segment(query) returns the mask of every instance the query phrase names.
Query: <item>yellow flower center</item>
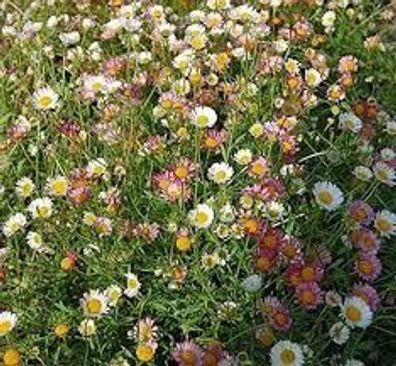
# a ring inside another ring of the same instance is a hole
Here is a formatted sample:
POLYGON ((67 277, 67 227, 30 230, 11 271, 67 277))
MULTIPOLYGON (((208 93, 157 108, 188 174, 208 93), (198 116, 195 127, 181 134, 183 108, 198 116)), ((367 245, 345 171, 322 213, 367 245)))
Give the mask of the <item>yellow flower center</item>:
POLYGON ((199 50, 205 47, 205 39, 201 36, 196 36, 192 38, 190 42, 191 45, 194 49, 199 50))
POLYGON ((196 118, 197 125, 200 127, 205 127, 207 126, 209 122, 209 118, 205 115, 198 115, 196 118))
POLYGON ((66 336, 68 334, 69 330, 69 326, 66 324, 60 324, 55 327, 54 332, 57 337, 62 338, 66 336))
POLYGON ((144 362, 148 362, 152 359, 154 355, 154 351, 152 347, 150 345, 144 344, 139 344, 136 349, 136 355, 139 361, 144 362))
POLYGON ((310 304, 314 303, 315 297, 312 291, 308 290, 306 291, 304 291, 302 295, 302 300, 304 304, 310 304))
POLYGON ((94 82, 92 85, 92 89, 94 92, 98 92, 102 90, 103 86, 104 85, 100 82, 94 82))
POLYGON ((205 224, 208 221, 209 217, 207 213, 205 212, 201 211, 197 213, 195 219, 196 222, 201 225, 201 224, 205 224))
POLYGON ((287 350, 282 351, 282 352, 280 355, 280 357, 282 361, 285 365, 291 365, 295 360, 295 355, 293 351, 285 349, 287 350))
POLYGON ((90 299, 89 301, 88 299, 86 306, 89 313, 94 314, 98 314, 101 312, 102 308, 102 304, 100 300, 96 299, 90 299))
POLYGON ((358 267, 361 272, 367 275, 370 275, 373 271, 373 266, 371 262, 366 260, 362 260, 358 262, 358 267))
POLYGON ((192 366, 196 365, 197 361, 197 357, 196 356, 193 352, 189 351, 183 351, 180 356, 180 357, 183 362, 182 364, 188 366, 192 366))
POLYGON ((360 310, 353 306, 351 306, 347 308, 346 312, 346 316, 349 320, 353 322, 357 322, 357 321, 361 320, 362 315, 360 311, 360 310))
POLYGON ((130 289, 136 289, 138 286, 138 281, 137 283, 136 279, 128 279, 127 282, 127 287, 130 289))
POLYGON ((190 249, 191 247, 191 242, 190 238, 185 236, 180 236, 182 237, 177 238, 176 243, 176 247, 181 251, 186 251, 190 249))
POLYGON ((13 349, 9 349, 4 353, 3 358, 3 360, 4 366, 18 366, 20 363, 20 354, 17 350, 13 349))
POLYGON ((59 195, 65 195, 66 193, 67 188, 67 184, 65 182, 61 181, 55 181, 52 185, 52 190, 54 194, 59 195))
POLYGON ((4 334, 9 332, 12 328, 12 324, 10 320, 2 320, 4 321, 0 322, 0 334, 4 334))
POLYGON ((383 218, 380 218, 376 220, 377 227, 378 227, 380 231, 385 232, 387 232, 391 230, 391 223, 387 220, 383 218))
POLYGON ((39 100, 39 104, 40 106, 45 108, 50 106, 53 100, 52 99, 50 96, 41 96, 39 100))
POLYGON ((323 191, 318 194, 319 201, 320 200, 323 204, 328 205, 330 205, 333 201, 333 197, 330 192, 326 191, 323 191))
POLYGON ((223 181, 227 176, 225 171, 221 170, 221 171, 216 172, 214 177, 215 179, 215 181, 223 181))
POLYGON ((186 178, 188 175, 188 170, 187 168, 183 166, 180 166, 175 169, 175 175, 180 179, 186 178))
POLYGON ((309 282, 313 282, 315 278, 315 272, 314 268, 310 267, 306 267, 302 270, 301 274, 304 281, 309 282))
POLYGON ((252 172, 256 175, 260 175, 258 176, 265 174, 266 170, 267 170, 265 166, 265 165, 261 164, 263 163, 257 162, 259 163, 254 163, 252 166, 252 172))
POLYGON ((38 214, 40 217, 44 217, 48 216, 49 212, 49 208, 45 206, 40 206, 42 207, 38 207, 37 210, 38 214))

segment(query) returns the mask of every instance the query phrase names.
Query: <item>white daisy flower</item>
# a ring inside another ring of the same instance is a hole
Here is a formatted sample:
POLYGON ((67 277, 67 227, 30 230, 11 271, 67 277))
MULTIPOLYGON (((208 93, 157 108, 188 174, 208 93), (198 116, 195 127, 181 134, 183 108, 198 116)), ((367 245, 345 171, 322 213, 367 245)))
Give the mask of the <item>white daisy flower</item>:
POLYGON ((31 196, 34 191, 35 187, 35 185, 31 179, 27 177, 22 177, 24 178, 19 179, 16 184, 15 191, 18 197, 22 198, 26 198, 31 196))
POLYGON ((135 297, 139 292, 140 287, 141 289, 141 284, 138 279, 138 278, 135 274, 131 273, 127 273, 126 275, 127 279, 127 286, 125 290, 124 289, 124 293, 128 298, 132 298, 135 297))
POLYGON ((85 316, 90 317, 100 317, 108 312, 108 300, 107 296, 98 290, 91 290, 88 292, 84 293, 83 297, 80 301, 85 316))
POLYGON ((68 181, 66 177, 62 176, 57 176, 53 178, 48 178, 47 181, 46 188, 45 188, 49 195, 54 196, 60 197, 62 196, 66 196, 68 189, 68 181))
POLYGON ((368 168, 364 166, 357 166, 353 171, 353 175, 359 180, 366 182, 370 181, 372 179, 373 175, 372 171, 368 168))
POLYGON ((395 136, 396 134, 396 121, 387 121, 386 123, 385 132, 390 135, 393 136, 395 136))
POLYGON ((362 121, 355 114, 351 112, 346 112, 348 113, 343 113, 339 115, 339 128, 343 130, 348 130, 355 133, 358 133, 361 129, 363 125, 362 121))
POLYGON ((396 175, 395 170, 385 163, 381 161, 376 163, 373 167, 373 168, 374 175, 378 181, 392 187, 396 185, 396 175))
POLYGON ((392 235, 396 235, 396 214, 390 212, 390 211, 386 210, 382 210, 382 211, 377 213, 376 215, 375 222, 374 224, 376 228, 383 236, 388 237, 392 235))
POLYGON ((33 103, 36 109, 41 110, 47 110, 54 109, 59 105, 58 101, 59 97, 57 93, 56 93, 49 87, 43 87, 45 88, 41 88, 34 92, 33 97, 33 103))
POLYGON ((3 336, 7 334, 13 330, 17 323, 17 315, 8 311, 4 311, 0 313, 0 336, 3 336))
POLYGON ((106 172, 107 165, 106 161, 102 158, 98 158, 89 162, 86 169, 89 175, 91 176, 98 177, 103 176, 106 172))
POLYGON ((312 88, 317 87, 322 81, 322 77, 320 73, 315 69, 313 68, 309 68, 305 73, 305 81, 308 86, 312 88))
POLYGON ((83 336, 86 337, 94 335, 96 332, 96 326, 94 320, 90 319, 84 319, 80 324, 78 328, 79 333, 83 336))
POLYGON ((107 90, 107 81, 104 75, 90 75, 86 77, 85 76, 83 83, 83 88, 86 92, 96 94, 101 93, 105 93, 107 90))
POLYGON ((345 344, 348 340, 350 335, 350 330, 345 324, 341 322, 337 322, 330 328, 329 333, 330 336, 333 342, 339 345, 345 344))
POLYGON ((200 128, 209 128, 213 127, 217 120, 217 115, 215 110, 209 107, 197 107, 192 111, 191 116, 191 120, 192 124, 200 128))
POLYGON ((356 296, 346 298, 341 308, 341 314, 344 319, 349 327, 354 328, 356 327, 361 328, 366 328, 370 325, 372 320, 373 314, 366 302, 356 296))
POLYGON ((394 150, 390 148, 383 148, 380 153, 383 160, 386 161, 390 161, 395 159, 396 158, 396 154, 394 150))
POLYGON ((212 208, 208 205, 206 204, 198 204, 197 207, 189 212, 189 220, 192 225, 198 228, 207 228, 212 224, 214 217, 214 212, 212 208))
POLYGON ((314 186, 313 193, 315 197, 316 202, 322 207, 329 211, 334 210, 342 204, 344 200, 343 194, 337 186, 330 182, 325 181, 323 182, 317 182, 314 186))
POLYGON ((21 213, 17 213, 13 215, 4 223, 3 228, 3 232, 6 237, 10 237, 25 226, 26 226, 27 222, 26 216, 21 213))
POLYGON ((215 163, 209 168, 208 173, 208 178, 218 184, 224 184, 228 182, 231 178, 233 174, 233 168, 228 164, 224 162, 220 163, 215 163))
POLYGON ((240 149, 235 153, 234 158, 237 164, 244 166, 248 165, 252 160, 253 156, 252 151, 249 149, 240 149))
POLYGON ((325 12, 323 16, 322 17, 321 22, 324 27, 329 28, 333 27, 334 23, 336 19, 336 14, 334 11, 330 10, 326 12, 325 12))
POLYGON ((109 301, 108 305, 112 307, 116 306, 118 302, 122 295, 122 290, 119 286, 115 285, 112 285, 108 287, 105 292, 107 297, 109 300, 109 301))
POLYGON ((223 205, 219 211, 219 218, 222 222, 226 223, 230 223, 234 221, 235 219, 235 211, 233 207, 230 203, 225 203, 227 204, 223 205))
POLYGON ((301 346, 295 343, 288 341, 280 341, 272 347, 270 352, 271 366, 302 366, 304 363, 304 357, 303 352, 301 346))
POLYGON ((46 252, 48 249, 44 244, 42 236, 38 233, 37 232, 29 231, 26 238, 28 246, 39 253, 44 252, 46 252))
POLYGON ((28 209, 31 213, 33 218, 47 218, 51 217, 53 210, 53 204, 50 198, 46 197, 42 198, 39 198, 32 201, 28 207, 28 209))

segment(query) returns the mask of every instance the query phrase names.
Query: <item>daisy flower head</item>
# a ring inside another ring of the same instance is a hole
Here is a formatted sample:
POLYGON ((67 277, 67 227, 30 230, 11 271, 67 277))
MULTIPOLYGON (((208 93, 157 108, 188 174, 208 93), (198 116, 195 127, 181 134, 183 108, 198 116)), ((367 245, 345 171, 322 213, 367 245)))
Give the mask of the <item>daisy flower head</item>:
POLYGON ((341 191, 337 186, 330 182, 325 181, 315 183, 314 187, 313 192, 315 199, 319 206, 329 211, 335 210, 337 208, 343 203, 344 199, 343 193, 341 191))
POLYGON ((360 298, 367 303, 372 311, 375 312, 378 308, 380 304, 380 298, 378 293, 375 288, 371 286, 368 284, 355 284, 352 291, 352 295, 360 298))
POLYGON ((27 177, 22 177, 24 178, 19 179, 16 184, 15 191, 18 197, 22 198, 26 198, 31 196, 34 191, 35 187, 35 185, 31 179, 27 177))
POLYGON ((10 237, 21 229, 26 226, 27 222, 26 216, 24 214, 20 213, 16 213, 10 217, 4 222, 2 230, 3 230, 3 234, 7 237, 10 237))
POLYGON ((0 336, 3 336, 7 334, 13 330, 17 323, 17 318, 16 314, 13 313, 8 311, 4 311, 0 313, 0 336))
POLYGON ((177 344, 175 349, 172 353, 173 359, 177 362, 179 366, 190 366, 188 365, 201 366, 204 354, 200 346, 195 343, 191 341, 185 341, 185 342, 177 344))
POLYGON ((339 128, 344 131, 350 131, 356 133, 358 133, 362 128, 363 124, 359 117, 357 117, 354 113, 350 112, 346 112, 339 115, 339 128))
POLYGON ((139 320, 137 324, 134 329, 134 336, 139 342, 146 343, 154 341, 157 338, 158 334, 158 328, 155 324, 154 320, 149 317, 147 317, 147 318, 139 320))
POLYGON ((350 329, 342 322, 338 322, 334 324, 333 325, 329 331, 330 338, 331 338, 333 342, 339 345, 345 344, 348 340, 350 335, 350 329))
POLYGON ((359 328, 366 328, 370 325, 372 320, 373 314, 366 302, 356 296, 346 298, 341 308, 341 315, 345 320, 347 325, 352 328, 358 327, 359 328))
POLYGON ((209 107, 204 106, 200 106, 195 108, 192 112, 190 117, 191 121, 192 124, 199 128, 210 128, 214 126, 217 120, 217 114, 215 110, 209 107))
POLYGON ((62 197, 67 195, 68 187, 68 181, 66 177, 60 176, 56 176, 56 177, 47 179, 46 190, 50 196, 62 197))
POLYGON ((29 246, 29 247, 38 252, 46 252, 48 249, 44 244, 42 237, 39 233, 31 231, 28 232, 26 239, 27 239, 27 243, 29 246))
POLYGON ((108 311, 108 299, 106 295, 102 293, 98 290, 91 290, 88 292, 84 293, 83 297, 80 301, 85 316, 92 318, 98 318, 107 313, 108 311))
POLYGON ((357 224, 366 226, 370 224, 373 220, 375 216, 374 211, 367 203, 361 200, 356 200, 351 203, 348 207, 348 213, 349 215, 357 224))
POLYGON ((306 282, 304 283, 300 283, 296 288, 296 295, 298 299, 302 306, 303 306, 309 310, 313 310, 317 308, 323 301, 323 295, 321 290, 319 286, 316 282, 306 282))
POLYGON ((96 327, 95 323, 93 319, 84 319, 80 324, 78 328, 79 333, 83 336, 86 337, 88 337, 94 335, 96 332, 96 327))
POLYGON ((118 302, 122 295, 122 290, 119 286, 115 285, 112 285, 108 287, 105 292, 106 296, 108 299, 108 304, 111 308, 112 307, 116 306, 118 302))
POLYGON ((214 212, 212 208, 208 205, 206 204, 198 204, 195 209, 191 210, 189 213, 189 220, 192 225, 198 228, 207 228, 212 224, 214 217, 214 212))
POLYGON ((248 165, 252 160, 253 156, 252 151, 249 149, 240 149, 235 153, 234 158, 235 162, 239 165, 244 166, 248 165))
POLYGON ((262 308, 264 313, 272 327, 276 330, 283 333, 288 331, 291 327, 293 323, 293 320, 288 309, 276 298, 271 296, 269 296, 264 299, 263 307, 262 308))
POLYGON ((391 236, 396 235, 396 214, 392 213, 387 210, 383 210, 379 212, 376 215, 374 223, 375 228, 379 231, 382 236, 387 237, 391 236))
POLYGON ((358 258, 355 263, 355 269, 360 278, 366 281, 370 282, 376 279, 380 275, 382 268, 381 262, 378 257, 371 253, 362 253, 358 258))
POLYGON ((305 73, 305 81, 309 87, 314 88, 318 86, 322 81, 322 77, 320 73, 316 69, 312 68, 309 68, 305 73))
POLYGON ((124 289, 124 293, 128 298, 132 298, 138 295, 139 291, 140 287, 141 289, 141 284, 138 279, 137 275, 136 275, 132 273, 128 273, 126 274, 127 280, 127 286, 125 290, 124 289))
POLYGON ((304 356, 302 348, 299 344, 285 340, 286 341, 280 341, 275 344, 271 349, 270 354, 271 366, 302 366, 304 363, 304 356))
POLYGON ((353 171, 353 175, 359 180, 365 182, 367 182, 371 180, 373 176, 373 175, 372 171, 368 168, 364 166, 357 166, 353 171))
POLYGON ((143 363, 147 363, 151 361, 154 357, 156 350, 157 346, 157 342, 148 342, 144 343, 139 343, 136 348, 135 353, 138 360, 143 363))
POLYGON ((224 162, 220 162, 222 163, 215 163, 209 168, 208 173, 208 178, 218 184, 223 185, 221 184, 226 184, 231 178, 234 172, 232 167, 228 164, 224 162))
POLYGON ((396 184, 396 174, 395 169, 390 166, 384 162, 381 161, 376 163, 373 167, 373 170, 375 178, 382 183, 383 183, 391 187, 395 186, 396 184))
POLYGON ((53 204, 50 198, 46 197, 42 198, 39 198, 32 201, 28 207, 28 209, 32 215, 33 218, 43 218, 43 219, 51 217, 53 210, 53 204))
POLYGON ((43 87, 34 92, 33 97, 33 102, 34 106, 37 110, 41 110, 46 111, 55 109, 59 104, 58 99, 59 101, 59 97, 58 94, 53 91, 54 90, 49 87, 43 87))

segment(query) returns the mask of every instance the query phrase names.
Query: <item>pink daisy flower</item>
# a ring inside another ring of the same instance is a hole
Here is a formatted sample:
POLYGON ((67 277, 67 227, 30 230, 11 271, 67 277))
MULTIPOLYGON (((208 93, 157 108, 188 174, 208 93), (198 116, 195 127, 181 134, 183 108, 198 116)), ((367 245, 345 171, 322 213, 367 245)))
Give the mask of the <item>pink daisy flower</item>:
POLYGON ((381 262, 378 257, 373 254, 367 253, 362 253, 356 261, 355 264, 355 269, 360 278, 366 281, 370 282, 376 279, 380 275, 382 268, 381 262))
POLYGON ((195 343, 191 341, 184 341, 186 342, 176 344, 176 349, 172 353, 173 359, 177 362, 179 366, 201 366, 203 363, 203 358, 204 354, 201 348, 195 343))
POLYGON ((282 304, 280 302, 277 298, 270 296, 264 299, 263 309, 266 316, 269 322, 274 329, 280 332, 287 332, 291 328, 293 321, 290 314, 289 310, 282 304))
POLYGON ((368 253, 376 254, 378 251, 380 246, 380 242, 375 233, 371 230, 363 228, 352 231, 349 237, 349 239, 352 245, 363 252, 368 253))
POLYGON ((374 288, 368 284, 355 284, 353 287, 352 294, 355 296, 359 297, 368 304, 372 311, 375 312, 378 308, 380 304, 380 300, 379 295, 375 288, 374 288))
POLYGON ((303 283, 299 284, 296 288, 296 295, 301 305, 309 310, 313 310, 317 308, 323 301, 323 295, 321 290, 319 286, 316 282, 311 282, 307 283, 303 283))
POLYGON ((373 221, 375 217, 375 213, 373 209, 365 202, 361 200, 356 200, 351 203, 348 208, 348 213, 351 218, 358 224, 368 226, 373 221))

